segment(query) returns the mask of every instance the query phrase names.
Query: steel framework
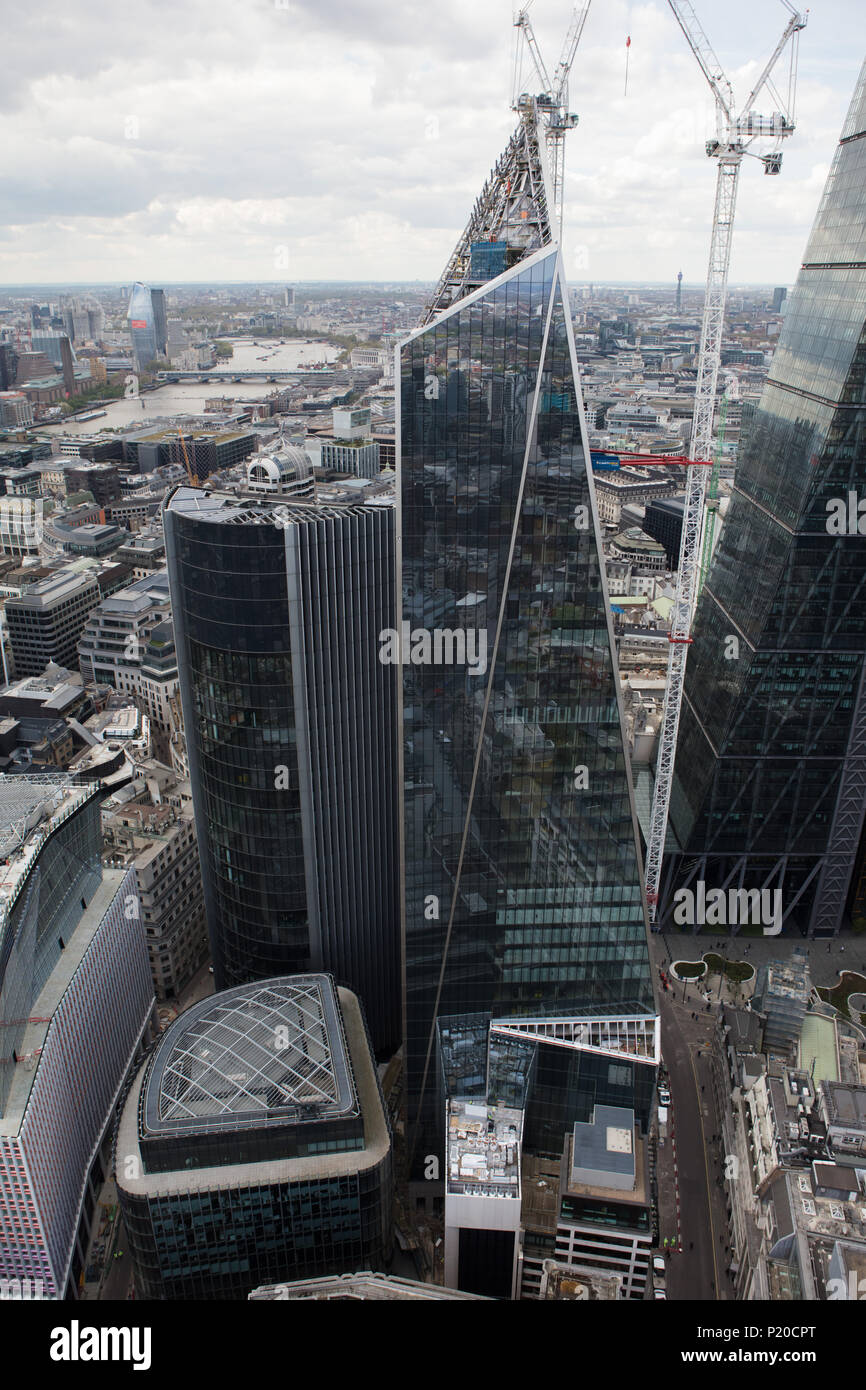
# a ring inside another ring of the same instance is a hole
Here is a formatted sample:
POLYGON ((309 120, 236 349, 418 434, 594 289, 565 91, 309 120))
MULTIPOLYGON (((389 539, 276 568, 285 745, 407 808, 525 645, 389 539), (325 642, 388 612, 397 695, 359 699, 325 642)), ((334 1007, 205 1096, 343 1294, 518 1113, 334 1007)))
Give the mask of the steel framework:
MULTIPOLYGON (((784 0, 790 16, 782 35, 739 116, 735 114, 732 88, 688 0, 667 0, 713 92, 716 101, 717 139, 706 142, 707 156, 717 159, 717 178, 693 420, 689 454, 692 460, 712 458, 713 426, 720 361, 726 291, 741 160, 754 140, 769 138, 777 145, 793 132, 797 41, 807 21, 784 0), (791 47, 787 100, 781 101, 769 77, 789 40, 791 47), (753 103, 765 87, 782 108, 767 118, 754 114, 753 103)), ((666 696, 660 737, 646 857, 646 890, 651 923, 655 925, 688 649, 701 569, 701 538, 705 515, 707 473, 704 467, 689 467, 674 607, 672 611, 666 696)), ((766 174, 778 174, 782 156, 776 149, 761 158, 766 174)))

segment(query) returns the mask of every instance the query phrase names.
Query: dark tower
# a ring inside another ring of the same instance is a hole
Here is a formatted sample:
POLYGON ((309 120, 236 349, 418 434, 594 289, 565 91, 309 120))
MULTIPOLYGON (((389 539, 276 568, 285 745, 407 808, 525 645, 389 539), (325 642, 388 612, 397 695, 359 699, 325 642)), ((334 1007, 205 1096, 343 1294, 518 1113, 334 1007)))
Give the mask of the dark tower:
POLYGON ((682 283, 683 275, 682 271, 679 271, 677 277, 676 308, 676 312, 679 316, 681 312, 682 294, 682 283))
POLYGON ((866 232, 863 168, 866 151, 866 68, 864 64, 788 307, 773 363, 759 405, 743 412, 743 439, 730 508, 697 611, 686 681, 671 806, 672 825, 683 853, 666 885, 670 912, 670 888, 704 880, 708 887, 780 890, 785 930, 824 935, 837 932, 851 914, 852 883, 866 804, 866 629, 863 622, 866 564, 866 232))
POLYGON ((164 503, 164 523, 183 712, 216 987, 220 989, 277 975, 324 969, 360 994, 377 1052, 394 1047, 400 1034, 399 942, 397 905, 396 671, 379 661, 379 633, 394 622, 394 507, 284 503, 235 498, 181 486, 164 503))
POLYGON ((547 216, 545 152, 528 99, 521 124, 482 194, 421 326, 400 348, 398 466, 402 568, 403 895, 407 999, 406 1090, 413 1171, 420 1176, 425 1155, 442 1149, 442 1092, 500 1103, 534 1072, 539 1079, 527 1109, 526 1138, 561 1152, 564 1130, 599 1100, 621 1103, 624 1091, 645 1122, 652 1079, 654 1012, 640 862, 588 449, 562 257, 547 216), (598 1040, 613 1035, 620 1065, 610 1066, 598 1040), (544 1038, 555 1036, 566 1045, 544 1048, 544 1038))

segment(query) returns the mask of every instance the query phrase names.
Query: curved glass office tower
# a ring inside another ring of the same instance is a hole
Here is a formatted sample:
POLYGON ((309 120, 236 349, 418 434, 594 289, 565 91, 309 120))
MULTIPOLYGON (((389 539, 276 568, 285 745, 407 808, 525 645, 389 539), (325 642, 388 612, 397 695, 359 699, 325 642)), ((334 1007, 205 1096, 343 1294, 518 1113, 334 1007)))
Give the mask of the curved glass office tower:
POLYGON ((653 1007, 640 862, 571 322, 560 252, 544 223, 542 155, 527 115, 495 177, 499 188, 478 202, 505 209, 498 242, 495 211, 449 266, 451 300, 402 346, 399 359, 404 771, 403 871, 406 944, 407 1092, 416 1163, 441 1132, 440 1079, 451 1094, 501 1097, 519 1086, 511 1044, 542 1042, 558 1037, 562 1069, 540 1049, 527 1117, 527 1136, 552 1127, 552 1151, 561 1150, 565 1125, 588 1115, 596 1099, 632 1103, 636 1086, 645 1120, 655 1052, 653 1007), (539 234, 519 242, 533 220, 539 234), (452 269, 463 254, 463 282, 452 269))
POLYGON ((360 994, 377 1051, 395 1044, 399 1037, 399 952, 396 886, 395 671, 378 660, 379 632, 393 623, 394 512, 391 506, 345 506, 245 501, 182 487, 169 496, 163 512, 182 701, 217 989, 275 975, 325 969, 360 994))
POLYGON ((779 891, 783 928, 811 934, 835 933, 849 916, 866 798, 866 630, 862 598, 866 589, 866 237, 866 72, 864 65, 832 165, 763 394, 744 429, 733 498, 696 615, 686 680, 671 810, 672 825, 686 856, 670 866, 669 889, 702 880, 714 888, 779 891))
POLYGON ((165 355, 167 343, 167 324, 164 295, 164 290, 152 289, 141 282, 135 282, 130 298, 127 316, 136 366, 140 371, 151 361, 165 355))

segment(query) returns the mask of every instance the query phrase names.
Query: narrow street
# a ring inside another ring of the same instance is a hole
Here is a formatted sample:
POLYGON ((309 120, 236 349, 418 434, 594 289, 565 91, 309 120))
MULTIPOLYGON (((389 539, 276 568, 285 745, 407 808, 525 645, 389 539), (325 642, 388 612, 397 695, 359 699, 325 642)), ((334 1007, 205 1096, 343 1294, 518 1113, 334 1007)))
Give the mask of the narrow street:
MULTIPOLYGON (((720 1140, 713 1139, 722 1130, 715 1108, 709 1073, 709 1046, 718 1015, 718 1004, 714 1002, 708 1012, 702 992, 694 986, 678 986, 672 991, 660 991, 662 1058, 667 1069, 672 1102, 667 1141, 659 1150, 659 1200, 660 1240, 680 1237, 682 1247, 668 1258, 667 1289, 670 1299, 701 1300, 733 1298, 733 1289, 728 1274, 728 1230, 723 1183, 724 1157, 720 1140)), ((654 938, 656 965, 667 959, 664 943, 654 938)))

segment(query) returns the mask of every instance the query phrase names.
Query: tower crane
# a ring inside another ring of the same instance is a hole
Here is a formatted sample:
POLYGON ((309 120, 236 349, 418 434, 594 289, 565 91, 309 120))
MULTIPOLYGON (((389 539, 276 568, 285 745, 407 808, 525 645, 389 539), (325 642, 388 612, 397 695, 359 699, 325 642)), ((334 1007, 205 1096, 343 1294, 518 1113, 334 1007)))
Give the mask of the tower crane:
POLYGON ((705 580, 713 554, 717 519, 719 511, 719 498, 718 487, 721 461, 723 453, 728 410, 730 402, 738 399, 739 391, 737 377, 731 373, 721 400, 718 430, 716 444, 705 503, 705 513, 700 571, 698 579, 698 597, 705 580))
POLYGON ((589 9, 590 0, 586 0, 581 10, 575 9, 552 82, 548 74, 527 14, 532 0, 527 1, 514 19, 516 39, 512 107, 519 115, 519 123, 504 154, 499 158, 474 206, 468 222, 419 320, 422 327, 480 282, 473 280, 473 248, 484 242, 506 241, 510 250, 526 254, 561 238, 562 230, 565 134, 577 124, 577 116, 568 111, 568 77, 589 9), (527 49, 541 90, 537 95, 523 90, 523 66, 527 49), (539 156, 542 137, 549 151, 546 171, 539 156))
POLYGON ((577 125, 578 116, 568 110, 568 81, 570 71, 589 11, 591 0, 587 0, 580 10, 575 7, 552 83, 548 75, 528 16, 531 0, 515 16, 514 24, 518 31, 515 60, 512 109, 520 110, 524 51, 528 50, 542 90, 536 95, 538 109, 543 119, 554 202, 554 224, 562 240, 565 137, 566 133, 577 125))
POLYGON ((185 440, 182 430, 178 429, 177 433, 179 438, 185 462, 185 466, 189 482, 190 487, 197 489, 200 485, 197 475, 193 476, 192 470, 185 440))
MULTIPOLYGON (((756 140, 771 140, 772 151, 759 157, 767 175, 779 174, 782 156, 778 147, 794 130, 794 107, 799 34, 808 21, 786 0, 781 1, 790 14, 784 31, 738 115, 733 90, 689 0, 667 0, 715 97, 717 137, 706 142, 706 154, 717 161, 717 180, 689 455, 692 460, 710 458, 727 281, 739 175, 743 159, 756 140), (770 78, 789 43, 787 91, 783 98, 770 78), (765 90, 776 106, 769 118, 755 113, 754 105, 765 90)), ((666 698, 660 738, 646 858, 646 890, 651 924, 655 926, 688 648, 700 576, 701 536, 705 512, 707 473, 705 467, 692 467, 688 469, 678 576, 671 622, 666 698)))

